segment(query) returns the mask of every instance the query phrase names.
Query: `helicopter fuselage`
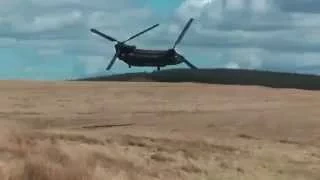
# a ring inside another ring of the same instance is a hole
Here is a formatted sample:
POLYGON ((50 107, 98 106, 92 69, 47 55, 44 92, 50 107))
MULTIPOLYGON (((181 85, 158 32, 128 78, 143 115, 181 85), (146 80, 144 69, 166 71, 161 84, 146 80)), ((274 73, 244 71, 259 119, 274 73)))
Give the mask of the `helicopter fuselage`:
POLYGON ((131 67, 132 66, 140 66, 140 67, 144 66, 153 67, 163 67, 169 65, 176 65, 182 63, 182 56, 173 49, 163 50, 157 50, 139 49, 135 47, 137 46, 127 45, 116 45, 115 48, 118 55, 118 58, 123 61, 131 67))

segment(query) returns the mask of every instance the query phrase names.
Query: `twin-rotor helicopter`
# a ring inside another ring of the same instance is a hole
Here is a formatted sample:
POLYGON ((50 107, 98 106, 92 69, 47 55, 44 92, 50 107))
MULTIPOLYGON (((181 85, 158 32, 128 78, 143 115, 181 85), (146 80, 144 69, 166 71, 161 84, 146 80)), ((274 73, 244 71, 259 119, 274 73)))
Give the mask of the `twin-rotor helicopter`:
POLYGON ((197 69, 197 67, 190 63, 185 57, 180 54, 175 50, 176 46, 180 43, 184 36, 186 32, 189 28, 194 19, 190 18, 186 24, 184 28, 175 42, 172 48, 165 50, 142 49, 138 49, 135 45, 127 45, 126 43, 131 40, 153 29, 160 24, 156 24, 132 36, 124 41, 120 41, 97 30, 98 29, 91 28, 90 31, 104 38, 113 42, 118 42, 114 45, 115 49, 115 53, 109 64, 105 70, 110 70, 117 58, 121 60, 127 64, 131 68, 132 66, 143 67, 157 67, 157 70, 160 70, 160 68, 170 65, 175 65, 179 64, 184 63, 192 69, 197 69))

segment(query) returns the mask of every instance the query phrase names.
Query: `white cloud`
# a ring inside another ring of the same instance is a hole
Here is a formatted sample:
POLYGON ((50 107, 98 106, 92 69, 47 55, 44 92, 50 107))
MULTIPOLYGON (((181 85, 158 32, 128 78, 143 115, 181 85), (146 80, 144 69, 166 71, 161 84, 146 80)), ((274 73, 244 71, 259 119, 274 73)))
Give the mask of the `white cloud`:
POLYGON ((178 12, 180 16, 188 16, 188 19, 191 16, 196 18, 200 16, 204 8, 209 4, 215 1, 213 0, 187 0, 179 7, 178 12))
POLYGON ((240 67, 237 63, 233 62, 229 62, 231 63, 227 63, 227 66, 226 64, 225 68, 234 69, 239 69, 240 67))
MULTIPOLYGON (((184 44, 191 45, 195 47, 210 47, 216 51, 219 50, 222 55, 223 59, 227 67, 256 68, 294 70, 309 63, 307 62, 309 57, 304 54, 314 54, 318 60, 314 60, 311 64, 319 64, 320 60, 320 55, 316 53, 320 51, 320 39, 318 26, 320 19, 320 14, 310 14, 282 11, 283 6, 279 6, 278 1, 268 0, 213 0, 209 1, 203 0, 187 0, 177 9, 177 14, 180 19, 185 21, 190 15, 196 15, 196 24, 191 31, 190 38, 185 40, 184 44), (191 13, 187 11, 192 9, 191 13)), ((219 52, 211 52, 214 54, 219 52)))
MULTIPOLYGON (((196 55, 210 57, 218 61, 220 65, 230 67, 294 70, 300 67, 320 64, 320 37, 319 33, 320 15, 316 13, 307 15, 307 11, 318 12, 313 8, 311 1, 306 2, 304 7, 300 0, 291 1, 279 0, 186 0, 176 9, 174 19, 162 19, 156 15, 150 9, 135 7, 135 1, 123 0, 93 0, 89 1, 71 0, 2 0, 0 4, 0 47, 29 47, 37 50, 41 57, 55 55, 67 55, 77 57, 88 66, 87 73, 94 73, 104 69, 114 52, 113 43, 92 34, 89 29, 94 27, 120 40, 124 40, 133 34, 156 23, 160 23, 160 27, 130 42, 144 48, 170 48, 185 24, 189 17, 195 17, 195 21, 189 30, 178 48, 189 56, 191 52, 196 55), (294 8, 293 4, 300 4, 300 8, 294 8), (189 47, 190 51, 184 50, 189 47)), ((312 1, 315 7, 319 1, 312 1)))
POLYGON ((85 69, 85 73, 89 75, 96 74, 100 72, 105 71, 106 59, 104 57, 98 56, 80 56, 80 62, 84 64, 85 69))
POLYGON ((63 13, 55 13, 42 15, 33 17, 31 21, 25 21, 23 20, 14 24, 12 24, 16 32, 22 32, 29 33, 27 32, 35 33, 44 32, 48 32, 62 29, 71 25, 73 25, 77 23, 81 23, 83 17, 82 12, 75 10, 74 11, 63 13))

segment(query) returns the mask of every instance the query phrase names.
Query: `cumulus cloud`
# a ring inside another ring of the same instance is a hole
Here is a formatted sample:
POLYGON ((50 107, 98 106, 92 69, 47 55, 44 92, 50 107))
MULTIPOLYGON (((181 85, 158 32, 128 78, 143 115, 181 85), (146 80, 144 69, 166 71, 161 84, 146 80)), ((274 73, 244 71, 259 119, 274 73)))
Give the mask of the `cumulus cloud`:
MULTIPOLYGON (((312 6, 319 7, 317 1, 305 1, 293 0, 289 1, 283 0, 239 0, 235 1, 231 0, 187 0, 177 9, 177 15, 180 20, 184 20, 191 16, 195 16, 197 20, 192 32, 191 38, 187 38, 184 43, 185 45, 199 47, 210 47, 216 51, 211 53, 218 53, 222 54, 219 58, 223 58, 227 67, 253 68, 272 69, 290 71, 296 71, 301 67, 308 64, 310 56, 319 58, 320 44, 319 28, 320 14, 317 14, 315 9, 309 8, 312 6), (301 8, 293 9, 297 6, 301 8)), ((320 60, 312 60, 313 65, 319 64, 320 60)))
MULTIPOLYGON (((222 67, 294 71, 312 69, 307 67, 319 65, 320 37, 319 32, 320 16, 318 6, 319 2, 311 0, 227 0, 182 0, 180 6, 175 9, 172 16, 167 19, 162 18, 151 10, 139 5, 135 1, 123 0, 93 0, 89 1, 71 0, 5 0, 0 2, 0 47, 22 48, 26 47, 35 49, 41 58, 60 56, 73 57, 78 59, 77 69, 81 65, 87 67, 82 73, 96 73, 103 70, 114 53, 113 43, 90 33, 89 28, 96 28, 120 40, 124 40, 133 34, 156 23, 160 23, 160 26, 144 35, 130 42, 144 48, 158 48, 163 49, 171 47, 188 19, 193 16, 195 20, 179 47, 179 51, 185 53, 187 57, 198 60, 194 64, 204 67, 222 67)), ((116 66, 124 67, 123 63, 116 62, 116 66)))
POLYGON ((292 12, 309 13, 319 13, 320 11, 320 2, 317 0, 277 0, 276 2, 283 11, 292 12))
MULTIPOLYGON (((54 56, 61 55, 59 58, 65 56, 66 61, 71 57, 78 58, 75 67, 79 68, 80 63, 88 69, 84 72, 90 73, 94 67, 98 67, 97 65, 92 67, 91 63, 97 63, 96 59, 104 58, 105 65, 107 62, 105 57, 112 57, 113 49, 113 43, 92 34, 89 29, 94 27, 111 35, 121 40, 127 38, 130 34, 139 31, 146 26, 152 21, 152 12, 148 9, 138 6, 130 0, 119 0, 115 1, 109 0, 93 0, 89 1, 71 0, 56 0, 52 1, 42 0, 5 0, 0 2, 0 47, 11 48, 16 49, 17 52, 22 49, 27 48, 37 51, 40 58, 47 59, 54 56)), ((33 60, 28 59, 29 64, 32 68, 27 67, 28 72, 37 68, 33 60)), ((57 64, 61 65, 58 59, 57 64)), ((96 69, 101 71, 101 68, 96 69)))

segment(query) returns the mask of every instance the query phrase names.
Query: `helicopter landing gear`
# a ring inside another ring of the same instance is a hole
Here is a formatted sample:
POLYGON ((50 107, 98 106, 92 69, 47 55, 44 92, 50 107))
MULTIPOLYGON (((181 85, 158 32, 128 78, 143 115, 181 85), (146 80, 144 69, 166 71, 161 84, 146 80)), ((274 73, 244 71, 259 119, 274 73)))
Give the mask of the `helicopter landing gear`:
POLYGON ((157 70, 158 71, 160 71, 160 67, 158 65, 157 70))
POLYGON ((129 65, 129 68, 131 68, 131 65, 129 65))

